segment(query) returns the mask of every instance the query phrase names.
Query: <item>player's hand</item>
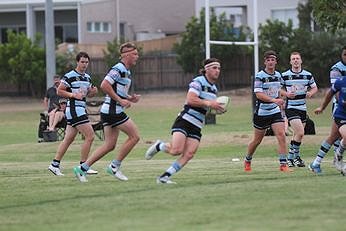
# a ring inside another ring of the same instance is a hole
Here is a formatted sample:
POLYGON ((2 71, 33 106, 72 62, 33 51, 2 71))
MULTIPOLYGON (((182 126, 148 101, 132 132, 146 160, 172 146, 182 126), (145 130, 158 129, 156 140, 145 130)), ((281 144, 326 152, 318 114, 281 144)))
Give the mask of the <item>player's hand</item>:
POLYGON ((279 98, 274 98, 276 99, 271 99, 273 100, 271 101, 279 106, 283 106, 285 102, 283 99, 279 98))
POLYGON ((141 95, 136 94, 132 94, 134 95, 129 96, 128 100, 134 103, 137 103, 140 99, 141 95))
POLYGON ((225 107, 224 109, 223 104, 220 103, 215 100, 209 101, 210 103, 210 108, 215 109, 217 111, 225 112, 225 107))
POLYGON ((76 98, 74 99, 82 100, 84 98, 84 94, 82 92, 78 91, 73 93, 72 92, 72 97, 70 98, 76 98))
POLYGON ((319 107, 315 109, 314 112, 316 115, 322 114, 323 113, 323 109, 320 107, 319 107))
POLYGON ((125 108, 129 108, 131 106, 131 102, 129 100, 125 99, 121 99, 119 102, 121 106, 123 106, 125 108))

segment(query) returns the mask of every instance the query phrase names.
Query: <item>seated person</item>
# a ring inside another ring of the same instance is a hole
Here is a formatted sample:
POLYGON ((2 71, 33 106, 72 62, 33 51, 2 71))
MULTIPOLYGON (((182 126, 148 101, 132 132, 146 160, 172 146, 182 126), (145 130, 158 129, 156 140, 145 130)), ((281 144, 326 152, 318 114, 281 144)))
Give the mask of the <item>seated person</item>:
POLYGON ((57 124, 65 119, 65 113, 67 102, 67 100, 63 98, 62 97, 59 101, 59 103, 58 107, 54 109, 50 112, 48 114, 49 118, 49 122, 48 129, 50 131, 55 131, 56 129, 57 124))

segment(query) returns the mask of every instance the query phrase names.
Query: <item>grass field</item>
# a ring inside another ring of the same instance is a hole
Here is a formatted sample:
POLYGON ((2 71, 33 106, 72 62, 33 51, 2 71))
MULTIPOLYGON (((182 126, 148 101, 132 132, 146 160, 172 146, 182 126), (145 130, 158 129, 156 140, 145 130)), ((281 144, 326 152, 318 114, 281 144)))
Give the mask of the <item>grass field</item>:
MULTIPOLYGON (((36 143, 37 128, 41 106, 39 101, 27 99, 10 100, 5 98, 0 100, 0 231, 26 230, 48 230, 53 231, 64 230, 139 230, 143 231, 160 230, 168 231, 187 230, 345 230, 343 220, 346 214, 342 207, 346 204, 346 178, 342 177, 332 166, 332 153, 328 155, 323 164, 324 175, 318 177, 304 168, 300 168, 289 174, 279 172, 276 151, 276 140, 272 137, 266 137, 254 156, 252 173, 243 172, 242 162, 232 162, 232 158, 243 158, 247 145, 252 135, 251 112, 251 99, 249 95, 238 95, 232 92, 231 107, 227 113, 217 117, 217 124, 205 126, 200 148, 195 158, 174 177, 175 185, 157 185, 155 180, 175 159, 165 154, 159 154, 151 161, 145 161, 143 155, 149 144, 159 138, 169 141, 170 137, 170 127, 184 100, 184 93, 164 93, 143 95, 140 103, 127 112, 138 125, 141 135, 141 140, 123 163, 123 171, 129 178, 129 182, 120 182, 105 173, 105 167, 114 157, 115 152, 109 154, 92 167, 100 171, 98 175, 88 177, 89 183, 80 184, 73 175, 72 168, 79 162, 79 149, 82 142, 80 136, 66 154, 62 162, 64 177, 54 177, 47 169, 59 143, 36 143)), ((314 116, 311 111, 319 104, 321 98, 315 98, 309 102, 310 114, 316 125, 317 135, 306 136, 302 147, 303 159, 310 163, 315 156, 321 142, 328 134, 331 121, 329 111, 320 116, 314 116)), ((95 140, 92 150, 101 144, 100 140, 95 140)), ((120 143, 124 141, 124 136, 120 136, 120 143)))

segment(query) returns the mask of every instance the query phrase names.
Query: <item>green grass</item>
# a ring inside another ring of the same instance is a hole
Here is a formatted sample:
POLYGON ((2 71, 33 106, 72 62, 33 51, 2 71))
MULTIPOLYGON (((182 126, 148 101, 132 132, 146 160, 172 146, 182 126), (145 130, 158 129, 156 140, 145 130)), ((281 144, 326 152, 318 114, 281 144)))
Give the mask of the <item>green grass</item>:
MULTIPOLYGON (((233 105, 227 114, 217 117, 217 125, 209 125, 204 129, 201 146, 193 160, 173 177, 178 185, 156 185, 155 180, 156 176, 162 173, 175 159, 164 154, 159 154, 151 161, 144 160, 143 154, 148 146, 147 142, 160 138, 170 140, 170 126, 181 107, 153 108, 153 106, 134 108, 128 112, 140 129, 142 139, 123 164, 123 171, 129 178, 129 182, 120 182, 105 173, 105 168, 116 152, 112 152, 93 166, 101 173, 88 177, 89 183, 80 184, 73 175, 72 168, 79 160, 80 137, 69 149, 62 162, 64 177, 55 177, 46 170, 55 153, 58 143, 36 143, 39 106, 37 102, 32 102, 32 110, 0 113, 0 231, 22 230, 72 230, 76 231, 81 230, 163 230, 167 231, 188 230, 344 230, 343 220, 346 214, 343 208, 346 201, 346 192, 345 179, 331 166, 332 158, 330 153, 324 161, 322 176, 315 176, 305 168, 296 169, 292 174, 280 173, 278 167, 275 137, 266 137, 253 159, 253 172, 247 173, 243 172, 242 162, 232 162, 231 159, 236 157, 242 159, 252 134, 250 101, 246 100, 240 105, 233 105)), ((305 161, 310 162, 314 158, 320 142, 328 134, 330 122, 329 111, 319 117, 310 115, 317 125, 318 136, 307 136, 302 148, 305 161)), ((311 110, 318 104, 319 100, 313 100, 310 106, 311 110)), ((102 143, 96 140, 93 149, 102 143)), ((124 139, 123 134, 120 138, 120 144, 124 139)))

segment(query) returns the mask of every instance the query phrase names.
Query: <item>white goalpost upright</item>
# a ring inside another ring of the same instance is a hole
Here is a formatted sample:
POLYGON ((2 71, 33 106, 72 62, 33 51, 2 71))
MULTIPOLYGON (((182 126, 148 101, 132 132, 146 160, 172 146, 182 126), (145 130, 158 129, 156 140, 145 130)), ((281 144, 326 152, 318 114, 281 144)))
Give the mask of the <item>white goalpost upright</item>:
POLYGON ((258 55, 259 51, 258 46, 258 29, 257 8, 257 0, 253 0, 253 19, 254 19, 253 23, 254 41, 250 42, 242 41, 220 41, 210 40, 210 8, 209 1, 211 0, 205 0, 205 39, 206 55, 205 53, 206 58, 210 58, 210 44, 223 45, 250 45, 254 46, 254 75, 258 72, 259 68, 259 60, 258 55))

